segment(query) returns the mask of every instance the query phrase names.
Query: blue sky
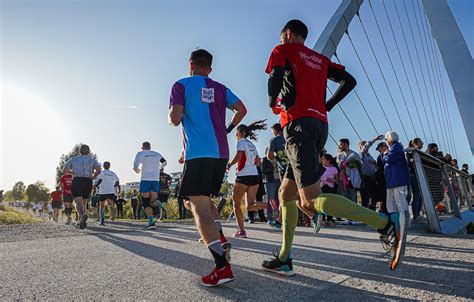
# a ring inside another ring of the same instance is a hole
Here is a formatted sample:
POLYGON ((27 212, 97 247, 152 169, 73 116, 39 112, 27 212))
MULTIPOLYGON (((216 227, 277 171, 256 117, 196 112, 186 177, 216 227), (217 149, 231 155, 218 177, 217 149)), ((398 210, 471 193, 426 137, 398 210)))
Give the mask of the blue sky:
MULTIPOLYGON (((1 173, 0 187, 9 189, 17 179, 29 183, 42 179, 51 187, 54 183, 54 171, 60 155, 69 151, 76 142, 88 143, 101 161, 109 160, 123 182, 139 179, 131 169, 134 156, 143 141, 148 141, 167 158, 170 164, 168 172, 181 170, 177 160, 182 147, 181 130, 167 125, 167 114, 170 88, 174 81, 188 75, 188 54, 197 47, 205 48, 214 54, 212 78, 229 86, 247 105, 249 113, 244 122, 265 119, 271 124, 278 120, 266 107, 267 102, 265 65, 272 49, 278 42, 280 28, 290 19, 299 18, 307 24, 310 31, 306 45, 312 48, 340 1, 200 1, 198 6, 196 1, 23 1, 1 0, 1 63, 2 107, 1 173)), ((357 89, 379 132, 383 133, 389 130, 365 76, 346 37, 337 49, 339 57, 359 82, 357 89)), ((358 20, 354 19, 349 30, 394 129, 404 136, 379 72, 370 53, 358 20)), ((401 104, 400 94, 383 49, 368 4, 364 3, 360 14, 371 37, 397 104, 401 104)), ((472 164, 472 159, 451 88, 443 68, 443 74, 459 160, 472 164)), ((448 1, 472 53, 474 48, 473 3, 467 0, 448 1)), ((376 136, 355 97, 352 93, 341 105, 351 116, 363 140, 376 136)), ((330 132, 336 138, 349 137, 355 149, 358 139, 338 108, 330 114, 330 132)), ((372 2, 383 29, 388 29, 380 1, 372 2)), ((270 135, 269 131, 260 135, 257 145, 262 154, 270 135)), ((395 44, 388 31, 383 33, 392 52, 395 44)), ((409 95, 405 78, 399 73, 404 92, 409 95)), ((327 149, 334 154, 336 145, 328 139, 327 149)), ((403 122, 409 124, 407 112, 400 109, 403 122)), ((393 1, 386 1, 389 11, 393 11, 393 1)), ((407 26, 406 15, 402 12, 402 23, 407 26)), ((233 136, 229 141, 233 151, 235 142, 233 136)), ((396 34, 399 39, 402 33, 396 25, 396 34)), ((403 56, 407 56, 405 46, 401 44, 403 56)), ((432 141, 428 134, 425 143, 432 141)), ((403 72, 397 63, 397 72, 403 72)), ((414 137, 415 133, 409 131, 409 136, 414 137)), ((398 55, 392 58, 398 62, 398 55)))

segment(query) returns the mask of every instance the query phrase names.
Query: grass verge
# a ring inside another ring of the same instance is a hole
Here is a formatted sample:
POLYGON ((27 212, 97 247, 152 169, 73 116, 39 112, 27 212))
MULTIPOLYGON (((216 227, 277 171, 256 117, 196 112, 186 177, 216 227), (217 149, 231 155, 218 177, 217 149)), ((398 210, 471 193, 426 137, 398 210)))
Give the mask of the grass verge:
POLYGON ((35 223, 42 222, 43 220, 39 218, 35 217, 32 216, 27 213, 20 211, 17 210, 11 207, 5 206, 0 206, 0 225, 9 224, 18 224, 35 223))

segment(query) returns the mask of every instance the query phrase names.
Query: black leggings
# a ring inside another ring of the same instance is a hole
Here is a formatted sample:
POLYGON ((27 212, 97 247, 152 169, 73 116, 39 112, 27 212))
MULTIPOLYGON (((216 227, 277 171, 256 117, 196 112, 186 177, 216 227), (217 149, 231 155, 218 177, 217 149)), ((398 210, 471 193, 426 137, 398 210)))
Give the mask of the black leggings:
POLYGON ((118 205, 117 203, 117 217, 119 218, 123 218, 123 205, 118 205))
POLYGON ((139 219, 139 207, 138 203, 137 205, 133 205, 132 203, 133 218, 135 219, 139 219))
POLYGON ((187 210, 184 205, 184 199, 182 197, 178 197, 177 200, 178 200, 179 214, 179 219, 184 219, 186 218, 187 210))

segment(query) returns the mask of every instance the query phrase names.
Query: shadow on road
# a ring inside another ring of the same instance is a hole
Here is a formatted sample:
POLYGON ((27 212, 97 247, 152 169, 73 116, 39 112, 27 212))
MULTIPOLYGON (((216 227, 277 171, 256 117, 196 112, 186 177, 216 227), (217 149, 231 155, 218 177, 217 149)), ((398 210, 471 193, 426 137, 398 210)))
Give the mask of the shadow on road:
MULTIPOLYGON (((318 247, 306 245, 295 244, 294 248, 296 271, 300 268, 323 271, 352 278, 376 282, 448 295, 456 295, 466 298, 473 298, 469 293, 455 291, 462 284, 452 284, 449 280, 465 280, 466 284, 461 286, 470 286, 474 269, 471 263, 440 259, 436 259, 407 256, 402 266, 394 272, 389 272, 385 254, 369 251, 364 252, 347 250, 328 247, 318 247)), ((168 249, 163 247, 125 238, 123 236, 134 236, 154 238, 159 241, 165 241, 177 244, 182 243, 195 242, 199 236, 188 228, 183 229, 173 228, 160 228, 153 232, 136 230, 126 235, 102 232, 94 235, 99 238, 137 255, 175 268, 188 271, 194 274, 205 274, 211 266, 211 261, 186 252, 168 249)), ((250 269, 244 266, 233 264, 234 270, 238 278, 232 285, 212 290, 212 293, 226 299, 245 299, 250 298, 254 291, 272 291, 271 286, 281 287, 283 293, 279 296, 282 300, 293 298, 310 298, 305 293, 310 294, 331 288, 337 292, 346 287, 342 284, 309 277, 299 274, 295 278, 285 279, 264 273, 259 269, 250 269), (260 289, 255 289, 255 282, 259 284, 260 289)), ((279 243, 265 238, 253 240, 232 240, 234 250, 239 250, 243 252, 262 254, 262 261, 279 243)), ((395 299, 400 300, 400 297, 347 287, 347 291, 359 297, 378 300, 395 299)), ((359 238, 347 235, 321 234, 323 238, 335 241, 358 241, 359 238)), ((432 245, 414 242, 409 245, 417 249, 433 249, 432 245)), ((451 252, 450 248, 439 247, 441 252, 451 252)), ((468 249, 459 249, 459 251, 468 253, 468 249)), ((368 238, 368 242, 377 241, 368 238)), ((456 247, 452 251, 458 251, 456 247)))

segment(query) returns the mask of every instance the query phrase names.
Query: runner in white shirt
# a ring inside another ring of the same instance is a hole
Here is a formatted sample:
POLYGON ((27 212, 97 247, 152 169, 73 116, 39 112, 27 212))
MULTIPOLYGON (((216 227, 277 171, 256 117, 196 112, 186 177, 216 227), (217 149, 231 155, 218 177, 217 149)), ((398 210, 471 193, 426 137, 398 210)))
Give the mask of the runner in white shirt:
POLYGON ((155 229, 155 224, 152 207, 156 207, 156 202, 160 187, 159 176, 160 178, 160 170, 166 166, 167 162, 160 153, 151 150, 151 146, 149 142, 144 142, 142 145, 142 151, 138 152, 134 161, 134 171, 137 173, 141 173, 140 190, 142 197, 143 206, 148 219, 148 223, 145 229, 155 229), (139 168, 141 164, 141 169, 139 168))
POLYGON ((255 122, 247 126, 242 124, 237 127, 236 136, 238 142, 237 145, 237 152, 233 160, 228 165, 228 169, 235 164, 237 164, 235 185, 233 189, 234 213, 235 214, 239 229, 232 235, 237 238, 246 238, 247 236, 244 227, 244 218, 241 203, 244 196, 246 194, 247 208, 249 211, 253 211, 266 208, 266 205, 262 203, 256 204, 255 201, 259 185, 259 180, 257 166, 261 165, 261 160, 254 144, 249 139, 256 140, 256 135, 254 132, 257 130, 266 130, 266 125, 264 120, 255 122))
POLYGON ((52 220, 53 218, 53 208, 51 203, 52 202, 48 203, 47 208, 48 206, 48 212, 49 220, 52 220))
POLYGON ((118 176, 114 172, 110 170, 110 162, 104 162, 103 166, 105 170, 101 171, 101 172, 97 178, 97 182, 95 186, 98 188, 99 199, 100 205, 100 225, 105 225, 105 208, 107 203, 109 206, 111 218, 114 218, 113 204, 113 200, 116 193, 116 187, 120 193, 120 185, 118 176))

